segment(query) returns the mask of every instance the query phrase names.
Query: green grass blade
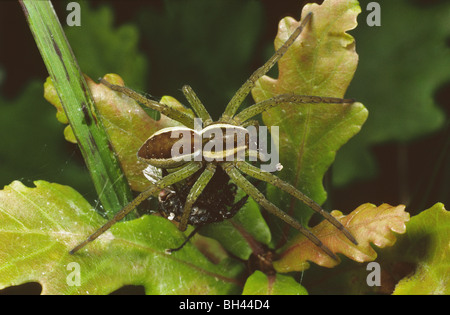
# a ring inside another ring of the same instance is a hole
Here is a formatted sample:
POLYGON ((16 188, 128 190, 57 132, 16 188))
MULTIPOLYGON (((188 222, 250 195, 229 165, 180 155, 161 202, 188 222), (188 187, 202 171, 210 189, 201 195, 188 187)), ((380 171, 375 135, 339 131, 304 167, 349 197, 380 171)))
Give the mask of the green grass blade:
POLYGON ((131 200, 132 196, 126 180, 109 142, 108 137, 96 112, 93 99, 81 72, 50 1, 19 0, 45 64, 52 80, 74 133, 87 166, 92 178, 101 203, 109 217, 131 200))

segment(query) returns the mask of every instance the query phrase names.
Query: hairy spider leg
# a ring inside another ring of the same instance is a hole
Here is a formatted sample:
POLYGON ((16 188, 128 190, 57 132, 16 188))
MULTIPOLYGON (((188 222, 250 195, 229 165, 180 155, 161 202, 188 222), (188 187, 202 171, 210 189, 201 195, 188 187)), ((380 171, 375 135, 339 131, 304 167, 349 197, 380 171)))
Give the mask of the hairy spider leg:
POLYGON ((216 165, 209 163, 206 167, 200 176, 191 188, 187 197, 178 229, 182 231, 186 230, 187 225, 190 214, 192 210, 192 206, 203 191, 213 176, 216 169, 216 165))
POLYGON ((233 164, 232 162, 228 162, 222 166, 225 171, 230 177, 244 192, 250 196, 259 204, 268 211, 282 220, 300 232, 308 238, 312 242, 329 256, 338 262, 338 257, 326 246, 322 242, 319 238, 318 238, 312 233, 293 218, 280 209, 268 200, 266 198, 254 185, 249 182, 233 164))
POLYGON ((122 93, 137 101, 142 104, 167 116, 172 119, 177 121, 190 128, 194 128, 194 117, 191 116, 170 106, 151 100, 131 89, 127 87, 118 85, 112 84, 101 77, 100 82, 112 90, 122 93))
POLYGON ((116 223, 121 220, 129 213, 145 200, 151 196, 155 196, 164 188, 178 182, 191 176, 196 172, 201 169, 203 163, 199 162, 190 162, 181 169, 174 172, 168 175, 163 178, 146 190, 141 193, 132 201, 123 208, 111 219, 87 238, 87 239, 80 243, 68 253, 73 254, 97 238, 102 234, 107 231, 110 227, 116 223))
POLYGON ((299 26, 296 29, 285 42, 264 65, 257 69, 243 85, 239 89, 229 102, 220 120, 221 121, 229 121, 235 114, 239 107, 255 85, 259 78, 266 74, 278 61, 286 52, 288 49, 294 42, 301 33, 306 25, 310 20, 312 16, 312 12, 309 12, 306 16, 301 22, 299 26))
POLYGON ((325 97, 313 96, 290 94, 281 94, 268 99, 257 103, 243 110, 233 117, 233 120, 236 124, 240 124, 257 115, 271 108, 282 105, 287 104, 316 104, 320 103, 333 104, 349 104, 354 103, 354 99, 346 99, 331 97, 325 97))
POLYGON ((252 177, 269 183, 288 193, 310 207, 313 210, 322 216, 332 224, 344 234, 350 241, 356 245, 358 245, 358 243, 348 230, 334 217, 329 213, 323 209, 314 201, 291 185, 285 182, 276 176, 268 172, 261 172, 260 169, 244 161, 244 162, 238 161, 240 162, 236 162, 236 166, 239 170, 248 175, 252 177))
POLYGON ((241 198, 241 199, 231 206, 230 210, 229 211, 229 215, 225 216, 224 215, 224 219, 229 219, 233 217, 246 203, 249 197, 249 195, 245 195, 245 196, 241 198))

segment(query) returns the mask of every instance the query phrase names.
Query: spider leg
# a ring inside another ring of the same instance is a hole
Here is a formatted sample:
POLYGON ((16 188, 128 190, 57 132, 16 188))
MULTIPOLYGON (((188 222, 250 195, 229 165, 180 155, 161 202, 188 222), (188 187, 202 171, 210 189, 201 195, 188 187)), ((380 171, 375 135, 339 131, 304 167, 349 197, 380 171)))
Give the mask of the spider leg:
POLYGON ((268 211, 299 231, 312 242, 318 247, 323 250, 326 254, 338 262, 338 257, 327 247, 312 233, 293 218, 281 210, 276 206, 266 199, 264 195, 244 177, 236 167, 231 163, 227 163, 223 165, 225 171, 230 177, 243 191, 254 199, 254 200, 268 211))
POLYGON ((172 119, 177 121, 190 128, 194 128, 194 118, 172 107, 149 99, 140 94, 133 90, 124 86, 112 84, 101 77, 100 82, 105 85, 112 90, 122 93, 126 95, 144 105, 152 109, 156 110, 172 119))
POLYGON ((306 16, 301 22, 297 28, 290 36, 286 41, 265 64, 256 70, 244 84, 240 88, 232 98, 229 102, 226 108, 224 113, 219 121, 227 121, 232 118, 243 101, 247 96, 255 85, 258 79, 268 72, 285 53, 288 49, 294 42, 301 33, 311 18, 313 12, 309 12, 306 16))
POLYGON ((161 189, 187 178, 192 175, 199 170, 203 165, 199 162, 193 162, 189 163, 181 169, 166 176, 146 190, 140 193, 137 197, 118 212, 115 216, 96 231, 92 234, 85 240, 79 244, 68 253, 73 254, 82 248, 90 242, 94 240, 109 229, 113 225, 117 222, 121 220, 137 206, 145 200, 151 196, 157 195, 161 189))
POLYGON ((210 115, 196 94, 193 90, 189 85, 184 85, 186 86, 183 86, 182 90, 186 98, 197 115, 202 121, 203 125, 205 126, 209 124, 213 121, 210 115))
POLYGON ((255 178, 269 183, 290 194, 307 205, 313 210, 322 216, 332 224, 344 234, 350 241, 356 245, 359 243, 356 240, 346 228, 334 217, 329 213, 321 208, 317 203, 301 192, 293 186, 285 182, 276 176, 268 172, 263 172, 258 168, 244 161, 245 162, 240 161, 236 163, 236 167, 244 173, 250 176, 255 178))
POLYGON ((178 225, 179 230, 183 231, 187 228, 188 221, 193 205, 202 192, 209 182, 214 174, 216 169, 216 165, 211 163, 206 165, 205 169, 191 188, 186 200, 183 211, 179 226, 178 225))
POLYGON ((350 104, 355 101, 352 99, 345 99, 330 97, 309 96, 305 95, 287 94, 281 94, 268 99, 257 103, 243 110, 234 117, 233 119, 238 125, 257 115, 269 109, 280 105, 287 104, 309 104, 313 103, 342 104, 350 104))

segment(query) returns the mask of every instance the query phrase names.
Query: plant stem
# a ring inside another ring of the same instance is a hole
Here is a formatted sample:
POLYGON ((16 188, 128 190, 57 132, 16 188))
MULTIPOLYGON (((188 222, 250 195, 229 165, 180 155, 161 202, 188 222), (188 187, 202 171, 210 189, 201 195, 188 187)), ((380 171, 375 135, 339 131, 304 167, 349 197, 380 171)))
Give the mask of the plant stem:
POLYGON ((95 105, 88 87, 57 17, 50 0, 19 0, 42 57, 52 80, 75 136, 92 179, 100 201, 106 212, 107 217, 111 217, 132 199, 131 191, 121 169, 120 164, 115 155, 109 142, 108 136, 96 112, 95 105))

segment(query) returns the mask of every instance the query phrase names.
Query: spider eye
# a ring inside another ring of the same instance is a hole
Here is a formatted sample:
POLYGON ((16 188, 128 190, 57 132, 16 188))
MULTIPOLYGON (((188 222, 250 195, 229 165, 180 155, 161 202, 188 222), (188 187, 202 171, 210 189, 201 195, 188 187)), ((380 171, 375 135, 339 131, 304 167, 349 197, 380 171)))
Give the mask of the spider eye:
POLYGON ((184 127, 169 127, 160 130, 147 139, 138 151, 137 155, 139 159, 153 166, 161 168, 171 168, 179 166, 189 161, 192 161, 198 150, 194 146, 196 137, 200 137, 196 131, 192 129, 184 127))

